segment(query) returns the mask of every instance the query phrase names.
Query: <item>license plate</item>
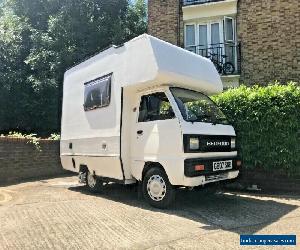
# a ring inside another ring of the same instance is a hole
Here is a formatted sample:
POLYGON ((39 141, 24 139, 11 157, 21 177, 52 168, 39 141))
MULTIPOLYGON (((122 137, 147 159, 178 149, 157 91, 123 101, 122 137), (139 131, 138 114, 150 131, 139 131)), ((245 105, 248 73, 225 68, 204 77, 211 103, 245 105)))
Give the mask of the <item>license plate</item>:
POLYGON ((232 169, 233 165, 233 161, 231 160, 225 160, 227 161, 223 161, 213 162, 213 171, 220 171, 225 170, 232 169))

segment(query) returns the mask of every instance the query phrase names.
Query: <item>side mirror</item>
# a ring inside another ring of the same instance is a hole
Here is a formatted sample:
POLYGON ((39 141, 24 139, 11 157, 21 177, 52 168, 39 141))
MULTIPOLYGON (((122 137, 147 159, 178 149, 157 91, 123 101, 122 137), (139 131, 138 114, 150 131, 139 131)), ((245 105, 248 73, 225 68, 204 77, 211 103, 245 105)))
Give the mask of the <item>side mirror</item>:
POLYGON ((171 106, 168 110, 168 112, 167 117, 170 118, 174 118, 175 116, 175 114, 171 106))

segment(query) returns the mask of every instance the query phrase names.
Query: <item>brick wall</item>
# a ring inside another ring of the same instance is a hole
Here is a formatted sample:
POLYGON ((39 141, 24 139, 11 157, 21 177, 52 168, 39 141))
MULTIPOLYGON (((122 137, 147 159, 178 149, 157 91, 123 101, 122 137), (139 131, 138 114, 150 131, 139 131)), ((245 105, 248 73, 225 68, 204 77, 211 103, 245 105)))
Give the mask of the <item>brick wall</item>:
POLYGON ((273 80, 279 80, 283 82, 290 80, 299 81, 300 75, 300 0, 239 0, 238 5, 237 25, 238 37, 242 44, 242 70, 241 81, 248 84, 257 83, 267 83, 273 80))
POLYGON ((41 151, 38 151, 35 146, 24 139, 6 138, 0 137, 0 183, 4 183, 24 180, 32 178, 43 177, 47 177, 59 175, 65 173, 61 166, 60 160, 59 145, 59 141, 43 140, 40 141, 41 151))
POLYGON ((257 185, 262 191, 273 192, 290 192, 294 194, 300 194, 300 176, 296 176, 290 177, 285 173, 281 173, 277 170, 275 171, 265 170, 257 168, 251 169, 242 169, 241 173, 234 185, 241 184, 243 188, 251 187, 253 185, 257 185))
POLYGON ((161 39, 171 43, 177 45, 181 46, 183 38, 183 29, 182 14, 180 14, 181 10, 179 7, 180 0, 148 0, 148 33, 161 39))

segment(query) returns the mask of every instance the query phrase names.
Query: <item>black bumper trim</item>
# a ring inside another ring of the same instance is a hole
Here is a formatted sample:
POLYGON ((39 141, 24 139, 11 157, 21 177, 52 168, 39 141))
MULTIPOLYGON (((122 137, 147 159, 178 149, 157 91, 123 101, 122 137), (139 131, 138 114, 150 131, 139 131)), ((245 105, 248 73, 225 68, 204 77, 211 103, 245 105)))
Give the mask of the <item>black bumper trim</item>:
POLYGON ((231 171, 239 170, 238 166, 237 165, 238 158, 236 157, 225 157, 219 158, 216 157, 212 158, 197 158, 185 159, 184 164, 184 173, 186 177, 191 177, 204 176, 208 175, 225 173, 231 171), (228 160, 233 160, 233 168, 231 169, 220 171, 213 171, 213 162, 218 161, 225 161, 228 160), (195 171, 195 165, 204 165, 205 167, 203 171, 195 171))

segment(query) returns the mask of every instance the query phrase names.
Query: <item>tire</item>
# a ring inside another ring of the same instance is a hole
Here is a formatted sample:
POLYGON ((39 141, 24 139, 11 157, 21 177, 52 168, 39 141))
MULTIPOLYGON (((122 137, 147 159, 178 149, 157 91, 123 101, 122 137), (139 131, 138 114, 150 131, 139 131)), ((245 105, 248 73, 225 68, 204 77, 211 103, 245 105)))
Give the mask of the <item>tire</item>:
POLYGON ((221 74, 223 70, 222 66, 217 62, 213 62, 215 66, 215 67, 219 74, 221 74))
POLYGON ((223 71, 224 75, 226 75, 233 74, 235 70, 235 68, 233 64, 229 62, 226 62, 223 67, 223 71))
POLYGON ((92 175, 90 171, 87 171, 86 184, 87 189, 91 192, 94 193, 100 192, 101 191, 103 186, 103 182, 98 178, 94 175, 92 175))
POLYGON ((171 185, 165 172, 161 169, 157 167, 153 167, 147 171, 143 179, 142 186, 143 193, 144 197, 149 204, 154 207, 162 209, 169 207, 174 201, 175 199, 175 190, 173 186, 171 185))
POLYGON ((222 70, 223 72, 222 66, 218 65, 217 68, 218 73, 221 74, 222 74, 222 70))

